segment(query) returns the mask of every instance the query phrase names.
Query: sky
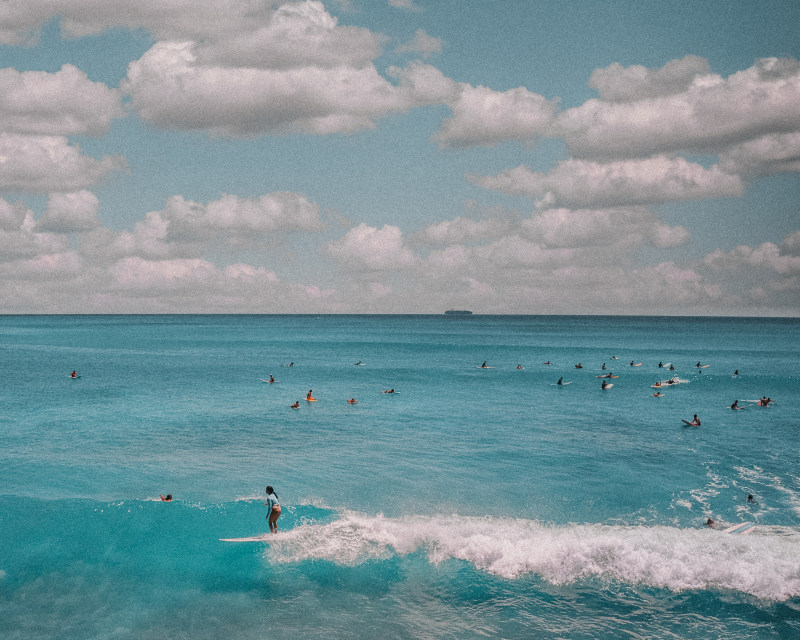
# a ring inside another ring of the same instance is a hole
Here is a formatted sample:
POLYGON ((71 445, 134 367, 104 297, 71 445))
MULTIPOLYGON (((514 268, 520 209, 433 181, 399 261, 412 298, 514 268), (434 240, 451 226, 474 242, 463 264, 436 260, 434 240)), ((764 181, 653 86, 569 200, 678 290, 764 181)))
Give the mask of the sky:
POLYGON ((0 313, 439 313, 452 308, 492 314, 548 314, 800 316, 800 4, 794 0, 711 0, 707 2, 622 0, 538 2, 519 0, 313 0, 0 0, 0 313))

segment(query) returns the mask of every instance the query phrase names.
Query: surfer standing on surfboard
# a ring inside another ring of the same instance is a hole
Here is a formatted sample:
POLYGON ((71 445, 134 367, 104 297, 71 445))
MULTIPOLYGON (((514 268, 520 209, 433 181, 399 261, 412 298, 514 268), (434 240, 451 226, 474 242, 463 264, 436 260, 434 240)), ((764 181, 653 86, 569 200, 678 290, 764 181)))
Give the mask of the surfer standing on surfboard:
POLYGON ((281 510, 277 495, 272 486, 266 486, 267 501, 264 505, 268 507, 267 521, 268 520, 270 531, 272 533, 278 533, 277 521, 280 515, 281 510))

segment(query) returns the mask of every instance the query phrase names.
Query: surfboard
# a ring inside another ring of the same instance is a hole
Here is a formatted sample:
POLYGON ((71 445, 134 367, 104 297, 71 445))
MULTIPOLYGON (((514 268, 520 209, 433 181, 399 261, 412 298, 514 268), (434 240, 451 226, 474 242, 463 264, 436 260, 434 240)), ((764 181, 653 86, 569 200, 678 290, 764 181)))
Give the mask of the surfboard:
POLYGON ((306 398, 306 401, 309 402, 315 402, 318 401, 314 398, 306 398))
POLYGON ((262 379, 260 378, 261 381, 265 383, 274 383, 279 381, 277 380, 272 380, 262 379))
POLYGON ((703 365, 699 368, 707 368, 711 366, 710 364, 705 364, 707 365, 703 365))
POLYGON ((491 366, 478 366, 477 369, 494 369, 497 367, 491 366))
POLYGON ((561 384, 555 383, 554 383, 550 386, 565 386, 573 383, 570 381, 568 382, 562 382, 561 384))
POLYGON ((631 366, 636 366, 634 367, 642 366, 642 362, 630 365, 631 366))
POLYGON ((277 534, 261 534, 256 536, 237 538, 223 538, 219 539, 220 541, 231 542, 265 542, 269 540, 271 536, 277 534))
POLYGON ((692 422, 682 419, 682 422, 689 426, 695 427, 700 426, 692 422))
POLYGON ((617 375, 597 375, 596 378, 615 379, 620 377, 617 375))
POLYGON ((605 387, 601 387, 601 389, 605 390, 606 389, 612 388, 614 386, 612 382, 611 384, 607 384, 605 387))
POLYGON ((730 526, 722 531, 726 533, 737 534, 745 535, 750 533, 756 525, 752 522, 745 522, 736 525, 730 526))

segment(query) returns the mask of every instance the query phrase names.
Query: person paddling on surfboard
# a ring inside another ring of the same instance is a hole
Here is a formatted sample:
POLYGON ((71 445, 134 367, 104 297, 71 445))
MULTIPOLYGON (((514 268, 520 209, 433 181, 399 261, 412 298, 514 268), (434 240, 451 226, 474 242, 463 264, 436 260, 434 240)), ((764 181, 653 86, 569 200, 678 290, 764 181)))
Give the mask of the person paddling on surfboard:
POLYGON ((278 532, 277 521, 280 515, 281 510, 277 495, 272 486, 266 486, 267 501, 264 505, 268 507, 267 519, 269 524, 270 532, 274 534, 278 532))

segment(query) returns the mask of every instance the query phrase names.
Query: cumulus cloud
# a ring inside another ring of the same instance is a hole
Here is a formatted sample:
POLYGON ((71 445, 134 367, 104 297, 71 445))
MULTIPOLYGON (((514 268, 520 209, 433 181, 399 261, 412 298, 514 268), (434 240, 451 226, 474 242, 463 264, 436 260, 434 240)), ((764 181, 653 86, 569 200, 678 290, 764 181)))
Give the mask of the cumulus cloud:
POLYGON ((484 87, 461 84, 457 95, 449 104, 454 115, 444 121, 440 129, 432 138, 441 148, 453 148, 473 146, 493 146, 509 140, 534 140, 537 136, 549 133, 554 120, 557 104, 522 87, 502 92, 498 92, 484 87))
POLYGON ((562 162, 548 173, 534 172, 523 166, 504 171, 496 176, 468 176, 471 182, 484 188, 496 190, 510 195, 540 198, 542 204, 549 206, 588 207, 610 207, 628 205, 651 204, 682 200, 741 196, 745 187, 740 177, 725 173, 716 166, 707 169, 700 165, 681 158, 659 156, 640 160, 636 159, 604 163, 572 159, 562 162))
POLYGON ((0 130, 20 134, 65 135, 101 135, 107 132, 112 119, 123 115, 118 91, 98 82, 89 81, 85 73, 68 63, 55 73, 35 71, 19 72, 12 68, 0 69, 0 130))
POLYGON ((0 130, 12 133, 54 135, 100 135, 107 132, 112 119, 122 116, 119 91, 109 88, 101 82, 91 82, 84 72, 67 63, 57 73, 46 73, 42 71, 28 71, 20 72, 13 69, 0 69, 0 130))
POLYGON ((159 215, 167 224, 167 239, 174 241, 210 240, 222 236, 229 242, 247 243, 274 231, 318 231, 322 229, 319 205, 309 202, 303 195, 287 192, 278 192, 250 199, 227 194, 205 205, 186 200, 180 196, 174 196, 169 199, 165 208, 159 215))
POLYGON ((617 65, 601 70, 594 78, 594 83, 608 99, 592 100, 560 114, 553 132, 563 136, 573 157, 607 159, 669 153, 682 151, 715 154, 728 147, 767 135, 797 132, 800 126, 800 64, 796 60, 771 58, 758 60, 752 67, 724 79, 717 75, 702 72, 702 65, 698 60, 685 58, 672 69, 667 66, 655 72, 645 72, 639 82, 632 82, 628 94, 621 89, 633 76, 642 75, 639 69, 625 69, 617 65), (690 79, 691 83, 682 92, 673 92, 690 79), (666 83, 665 77, 675 78, 666 83))
POLYGON ((129 67, 127 79, 124 85, 141 117, 159 127, 189 130, 194 129, 205 130, 213 135, 252 136, 270 133, 299 132, 313 134, 349 133, 374 127, 377 119, 390 113, 408 110, 414 104, 408 92, 391 84, 371 65, 351 67, 341 65, 331 68, 314 66, 286 69, 231 68, 199 64, 191 42, 159 42, 129 67))
POLYGON ((272 0, 169 0, 121 0, 111 3, 94 0, 8 0, 0 6, 0 42, 7 44, 34 44, 38 39, 38 33, 42 25, 56 17, 61 17, 61 32, 68 37, 80 37, 99 33, 110 28, 148 29, 157 39, 190 38, 203 39, 246 29, 269 18, 272 10, 279 2, 272 0))
POLYGON ((715 270, 735 271, 745 267, 755 267, 767 269, 782 275, 793 274, 800 274, 800 255, 796 254, 797 232, 787 238, 783 247, 771 242, 765 242, 755 247, 740 245, 728 252, 716 250, 704 258, 704 263, 715 270))
POLYGON ((99 200, 94 194, 86 190, 70 193, 54 193, 50 195, 45 212, 37 224, 37 230, 59 233, 68 233, 86 231, 94 228, 100 224, 97 215, 99 208, 99 200))
POLYGON ((652 211, 642 207, 571 210, 567 209, 550 209, 534 215, 529 219, 522 222, 522 232, 527 237, 549 247, 595 248, 602 247, 612 247, 616 249, 631 248, 646 245, 662 248, 678 246, 686 242, 689 236, 688 230, 681 226, 671 227, 660 222, 652 211))
POLYGON ((82 154, 79 146, 70 144, 65 136, 34 136, 4 133, 0 132, 0 189, 36 193, 45 193, 53 191, 78 191, 96 184, 110 172, 127 168, 127 164, 122 156, 106 156, 99 160, 82 154))
POLYGON ((730 147, 720 154, 720 167, 730 173, 736 173, 750 177, 771 175, 775 174, 800 171, 800 131, 791 133, 767 135, 730 147))
POLYGON ((343 266, 347 268, 371 270, 377 270, 404 269, 412 266, 417 262, 417 258, 414 254, 405 244, 402 236, 402 232, 397 226, 385 225, 380 230, 362 223, 350 230, 341 239, 330 242, 325 245, 325 252, 343 266))
POLYGON ((483 241, 504 236, 517 227, 518 223, 508 219, 492 218, 481 220, 459 217, 452 220, 446 220, 429 226, 410 237, 410 242, 417 244, 465 244, 477 241, 483 241))
POLYGON ((413 0, 388 0, 389 5, 395 8, 401 9, 414 12, 420 12, 422 8, 415 4, 413 0))
POLYGON ((34 258, 42 254, 50 254, 61 253, 67 249, 67 241, 63 235, 39 231, 34 218, 34 213, 21 203, 10 204, 0 197, 0 263, 14 262, 24 258, 34 258))
POLYGON ((96 184, 109 172, 127 168, 124 159, 119 156, 107 156, 99 160, 82 154, 80 147, 69 143, 67 135, 88 135, 97 136, 107 133, 113 118, 123 116, 119 92, 101 83, 89 81, 85 73, 70 65, 64 65, 57 73, 35 71, 19 72, 11 68, 0 69, 0 189, 37 193, 53 191, 77 191, 96 184))
POLYGON ((266 245, 274 233, 305 232, 315 233, 323 229, 319 205, 309 202, 303 195, 286 192, 277 192, 254 198, 242 198, 227 194, 206 204, 194 202, 179 195, 169 197, 163 210, 149 212, 131 230, 109 235, 101 231, 87 238, 87 250, 111 260, 127 256, 136 256, 150 261, 201 256, 210 246, 225 246, 229 248, 256 248, 266 245))
POLYGON ((442 51, 442 40, 438 38, 431 36, 421 29, 418 29, 415 33, 411 40, 404 44, 399 46, 395 49, 396 53, 420 53, 426 58, 442 51))
POLYGON ((281 5, 261 23, 226 37, 198 43, 193 49, 199 64, 229 67, 252 67, 282 70, 312 66, 324 69, 346 66, 356 69, 369 65, 380 53, 385 37, 375 34, 364 28, 338 26, 337 20, 328 13, 321 2, 300 2, 281 5))
POLYGON ((211 263, 202 259, 147 260, 139 257, 128 257, 120 260, 109 268, 109 274, 120 285, 128 289, 133 288, 147 290, 171 289, 190 286, 205 282, 217 275, 217 268, 211 263))
POLYGON ((626 68, 616 62, 605 68, 595 70, 590 77, 589 86, 597 90, 602 100, 610 102, 631 102, 644 99, 681 93, 689 89, 696 78, 709 75, 711 70, 707 60, 698 56, 688 55, 681 59, 668 62, 665 66, 659 69, 649 69, 640 65, 634 65, 626 68))

